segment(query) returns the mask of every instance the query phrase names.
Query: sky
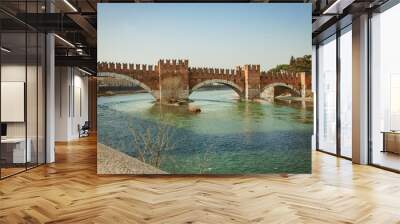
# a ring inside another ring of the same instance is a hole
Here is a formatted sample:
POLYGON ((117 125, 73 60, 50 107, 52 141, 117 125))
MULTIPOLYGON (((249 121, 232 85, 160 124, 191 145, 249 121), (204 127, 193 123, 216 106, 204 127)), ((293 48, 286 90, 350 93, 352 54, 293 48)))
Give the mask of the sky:
POLYGON ((187 3, 170 4, 150 3, 134 4, 124 3, 116 4, 98 3, 98 61, 144 64, 157 64, 158 59, 189 59, 189 67, 209 67, 234 69, 237 65, 252 64, 260 64, 263 71, 274 67, 278 64, 288 63, 291 55, 298 57, 311 53, 311 4, 293 3, 282 4, 274 3, 242 3, 199 4, 187 3))

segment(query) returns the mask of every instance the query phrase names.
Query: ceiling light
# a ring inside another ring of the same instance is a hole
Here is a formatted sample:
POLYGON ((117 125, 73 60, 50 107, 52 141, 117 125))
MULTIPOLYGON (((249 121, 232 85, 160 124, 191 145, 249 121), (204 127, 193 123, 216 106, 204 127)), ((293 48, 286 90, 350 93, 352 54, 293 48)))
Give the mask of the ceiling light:
POLYGON ((4 47, 1 47, 1 51, 3 51, 7 53, 10 53, 12 51, 4 47))
POLYGON ((78 71, 79 70, 84 73, 91 76, 92 74, 87 71, 82 69, 78 67, 78 71))
POLYGON ((64 3, 68 5, 74 12, 78 12, 78 11, 68 0, 64 0, 64 3))
POLYGON ((68 45, 73 48, 75 48, 75 45, 74 45, 70 42, 60 36, 56 34, 53 35, 68 45))
POLYGON ((83 55, 83 49, 79 48, 77 48, 76 51, 78 54, 79 55, 83 55))
POLYGON ((338 4, 340 0, 336 0, 333 4, 328 7, 322 14, 329 14, 333 12, 330 12, 334 9, 336 12, 338 4))
POLYGON ((332 14, 336 14, 336 15, 344 13, 343 12, 343 10, 353 3, 356 0, 337 0, 325 10, 324 11, 322 14, 327 15, 332 14))

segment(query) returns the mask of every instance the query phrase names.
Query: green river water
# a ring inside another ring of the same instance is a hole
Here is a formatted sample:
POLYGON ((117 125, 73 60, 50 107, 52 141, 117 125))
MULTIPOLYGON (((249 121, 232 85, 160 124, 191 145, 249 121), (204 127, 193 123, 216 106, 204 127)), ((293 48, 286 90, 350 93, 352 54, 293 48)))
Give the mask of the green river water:
POLYGON ((154 103, 152 96, 146 93, 140 93, 102 97, 98 97, 98 136, 99 142, 136 157, 137 153, 130 128, 137 126, 144 127, 157 127, 161 122, 171 130, 171 140, 174 145, 173 149, 165 152, 159 168, 169 173, 184 174, 197 174, 201 173, 222 174, 251 174, 274 173, 311 173, 311 137, 313 129, 313 107, 284 102, 246 102, 237 100, 234 91, 224 89, 222 90, 209 90, 193 92, 190 97, 193 104, 201 108, 201 113, 190 113, 184 106, 163 106, 154 103))

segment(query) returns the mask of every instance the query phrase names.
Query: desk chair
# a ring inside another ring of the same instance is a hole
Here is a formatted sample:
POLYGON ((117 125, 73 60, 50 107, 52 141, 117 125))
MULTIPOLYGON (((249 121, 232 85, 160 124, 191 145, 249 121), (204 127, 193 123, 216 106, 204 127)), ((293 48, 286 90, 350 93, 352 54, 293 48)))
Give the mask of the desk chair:
POLYGON ((81 128, 79 124, 78 126, 79 138, 83 137, 87 137, 89 134, 90 124, 89 126, 89 121, 85 121, 84 125, 81 128))

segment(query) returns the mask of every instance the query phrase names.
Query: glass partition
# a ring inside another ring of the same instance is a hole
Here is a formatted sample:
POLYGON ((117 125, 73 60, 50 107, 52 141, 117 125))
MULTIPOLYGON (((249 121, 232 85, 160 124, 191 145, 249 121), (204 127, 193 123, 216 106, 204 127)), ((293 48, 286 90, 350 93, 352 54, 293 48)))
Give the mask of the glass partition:
POLYGON ((36 32, 28 32, 27 35, 27 75, 26 73, 27 81, 27 88, 26 100, 27 108, 26 106, 27 116, 27 151, 30 151, 27 166, 28 168, 33 167, 37 165, 37 161, 38 153, 37 155, 38 145, 37 137, 38 127, 38 106, 37 108, 38 102, 37 103, 38 93, 37 83, 38 76, 38 69, 37 65, 38 61, 37 48, 38 36, 36 32))
MULTIPOLYGON (((0 153, 0 177, 1 179, 37 166, 37 165, 45 163, 45 57, 46 59, 45 48, 46 40, 44 34, 30 26, 20 21, 16 20, 10 16, 0 12, 0 45, 1 49, 0 66, 0 88, 1 92, 0 103, 1 136, 0 153)), ((21 1, 17 2, 1 2, 0 6, 15 8, 16 5, 19 12, 39 13, 43 12, 44 1, 21 1)))
POLYGON ((373 16, 371 20, 372 50, 371 96, 370 101, 371 107, 370 116, 371 126, 370 135, 372 143, 371 147, 371 162, 376 165, 400 171, 400 76, 400 66, 398 54, 400 51, 400 34, 396 28, 400 19, 400 6, 399 4, 383 12, 373 16))
POLYGON ((46 43, 45 34, 41 33, 38 33, 38 53, 37 76, 37 104, 38 102, 37 109, 37 127, 38 131, 37 136, 37 161, 39 165, 45 163, 46 158, 45 147, 46 149, 45 140, 45 123, 46 125, 45 116, 45 103, 46 95, 45 97, 46 92, 45 90, 46 86, 45 81, 46 81, 45 76, 46 55, 45 48, 46 43))
POLYGON ((2 33, 1 38, 2 55, 1 58, 1 117, 2 132, 1 143, 1 174, 3 178, 25 170, 27 159, 29 163, 30 151, 26 151, 26 135, 27 131, 26 120, 26 100, 26 73, 27 75, 26 58, 27 54, 26 49, 26 32, 2 33))
POLYGON ((336 153, 336 82, 336 36, 334 35, 319 45, 318 52, 318 100, 317 104, 318 110, 318 149, 324 151, 331 153, 336 153))
POLYGON ((341 31, 340 42, 340 102, 340 151, 341 155, 348 158, 352 158, 352 37, 351 26, 349 26, 341 31))

